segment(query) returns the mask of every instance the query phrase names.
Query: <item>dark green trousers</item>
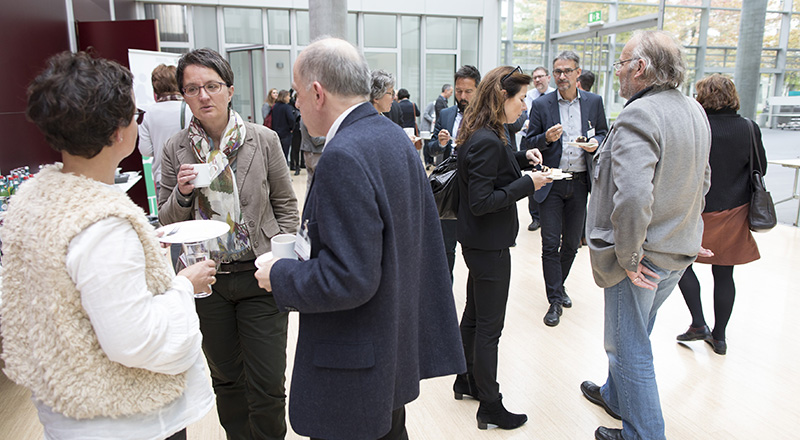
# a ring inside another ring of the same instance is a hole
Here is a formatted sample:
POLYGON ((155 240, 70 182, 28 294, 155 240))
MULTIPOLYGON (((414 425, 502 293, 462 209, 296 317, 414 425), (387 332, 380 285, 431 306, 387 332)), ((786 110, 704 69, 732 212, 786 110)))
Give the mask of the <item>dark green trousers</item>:
POLYGON ((211 371, 212 382, 216 397, 219 419, 230 440, 270 439, 283 439, 287 431, 285 419, 285 376, 288 314, 278 310, 273 296, 259 287, 252 270, 230 274, 219 274, 213 289, 213 294, 206 298, 196 300, 196 307, 203 336, 203 349, 211 371))

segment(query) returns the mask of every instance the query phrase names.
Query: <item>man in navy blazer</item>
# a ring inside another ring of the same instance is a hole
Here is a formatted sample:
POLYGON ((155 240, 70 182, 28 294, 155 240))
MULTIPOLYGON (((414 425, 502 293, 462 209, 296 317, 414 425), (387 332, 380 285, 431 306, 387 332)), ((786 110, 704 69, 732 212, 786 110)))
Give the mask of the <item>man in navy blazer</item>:
POLYGON ((349 42, 329 37, 307 46, 296 60, 293 74, 298 106, 311 136, 326 136, 326 146, 319 161, 304 208, 296 249, 300 260, 284 259, 267 261, 256 274, 260 285, 273 294, 279 308, 300 312, 298 338, 290 394, 289 417, 293 428, 299 435, 327 439, 407 439, 404 405, 418 397, 420 379, 465 372, 466 368, 444 250, 429 243, 441 242, 438 214, 424 168, 413 145, 400 127, 378 113, 368 101, 371 75, 364 57, 349 42))
MULTIPOLYGON (((443 109, 435 122, 434 130, 431 137, 426 146, 429 155, 434 156, 442 154, 442 160, 447 159, 453 152, 453 142, 457 136, 457 131, 462 119, 463 114, 476 92, 481 79, 478 69, 470 65, 463 65, 455 74, 455 97, 456 105, 443 109)), ((457 229, 457 220, 441 220, 441 226, 445 250, 447 258, 451 280, 456 257, 457 229)))
POLYGON ((568 275, 580 242, 585 220, 588 194, 590 187, 589 173, 591 169, 592 156, 608 131, 602 98, 594 93, 577 90, 577 78, 581 73, 579 56, 571 51, 564 51, 555 58, 552 72, 558 89, 533 101, 530 109, 528 130, 522 146, 527 149, 537 148, 541 151, 544 165, 561 170, 572 175, 569 179, 555 181, 535 192, 534 197, 539 206, 542 241, 542 262, 547 298, 550 305, 543 322, 550 327, 558 325, 564 307, 571 307, 572 302, 564 289, 564 283, 568 275), (575 143, 580 136, 586 137, 589 142, 575 143))

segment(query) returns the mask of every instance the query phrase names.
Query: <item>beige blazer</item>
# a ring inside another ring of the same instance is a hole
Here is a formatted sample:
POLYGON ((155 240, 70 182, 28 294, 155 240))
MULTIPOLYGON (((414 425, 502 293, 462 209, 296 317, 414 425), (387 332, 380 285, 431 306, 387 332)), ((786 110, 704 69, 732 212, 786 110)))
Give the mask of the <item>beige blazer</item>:
MULTIPOLYGON (((277 134, 273 131, 263 126, 245 122, 246 134, 245 142, 238 150, 236 162, 236 179, 243 216, 249 232, 252 247, 256 256, 271 250, 270 238, 281 233, 296 233, 299 223, 299 216, 297 200, 293 190, 289 170, 277 134)), ((182 206, 178 199, 183 199, 175 189, 180 165, 198 163, 189 143, 188 128, 173 135, 165 144, 162 158, 161 169, 162 178, 158 196, 159 220, 162 224, 167 224, 194 219, 194 192, 189 199, 193 201, 187 206, 182 206)))

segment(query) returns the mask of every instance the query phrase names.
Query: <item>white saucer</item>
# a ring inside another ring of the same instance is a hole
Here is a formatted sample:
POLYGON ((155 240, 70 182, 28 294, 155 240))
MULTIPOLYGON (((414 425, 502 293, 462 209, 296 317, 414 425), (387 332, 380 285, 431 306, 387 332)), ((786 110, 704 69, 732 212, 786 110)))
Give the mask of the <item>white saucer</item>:
POLYGON ((259 269, 261 269, 262 265, 269 261, 273 259, 273 254, 271 251, 265 253, 261 255, 257 258, 256 259, 254 265, 259 269))
POLYGON ((187 221, 170 224, 157 229, 156 232, 163 232, 162 236, 158 237, 159 241, 165 243, 187 243, 204 241, 218 237, 230 231, 230 227, 227 223, 215 220, 191 220, 187 221))

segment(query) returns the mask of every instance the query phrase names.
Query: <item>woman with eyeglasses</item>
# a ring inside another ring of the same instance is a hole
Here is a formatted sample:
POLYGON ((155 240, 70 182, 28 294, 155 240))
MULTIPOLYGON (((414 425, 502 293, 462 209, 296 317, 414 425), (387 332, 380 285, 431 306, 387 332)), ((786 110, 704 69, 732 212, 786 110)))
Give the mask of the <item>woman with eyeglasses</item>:
POLYGON ((498 344, 503 327, 509 288, 511 264, 509 249, 515 242, 519 227, 516 208, 517 201, 531 194, 549 181, 548 176, 540 171, 523 174, 521 170, 541 163, 541 155, 537 149, 515 152, 509 145, 504 125, 515 122, 525 108, 524 100, 531 77, 522 73, 520 67, 501 66, 490 71, 480 83, 475 97, 467 108, 457 136, 459 198, 457 235, 469 273, 467 284, 467 299, 460 326, 467 365, 467 374, 457 376, 454 386, 455 398, 460 399, 466 394, 481 401, 477 416, 478 427, 485 430, 490 424, 505 429, 515 429, 527 421, 526 414, 513 414, 505 409, 497 380, 498 344))
POLYGON ((217 408, 220 421, 229 439, 282 438, 286 435, 284 373, 286 365, 287 314, 279 311, 273 297, 264 293, 254 276, 256 257, 271 250, 270 238, 281 233, 295 234, 299 223, 298 206, 278 136, 265 127, 247 122, 232 108, 231 102, 234 92, 233 73, 228 62, 212 49, 198 49, 183 55, 179 61, 176 76, 183 95, 194 116, 188 127, 172 137, 165 145, 162 166, 162 184, 159 194, 159 220, 164 224, 196 219, 220 220, 230 225, 230 232, 210 243, 212 257, 220 263, 212 294, 196 301, 205 352, 217 398, 217 408), (192 164, 215 163, 220 170, 208 187, 196 188, 192 183, 197 175, 192 164))
POLYGON ((131 72, 115 62, 92 57, 83 52, 64 52, 49 59, 45 70, 28 87, 27 117, 41 130, 51 147, 61 153, 62 163, 47 166, 15 193, 3 222, 3 298, 0 315, 6 373, 10 379, 30 389, 46 439, 103 438, 186 439, 185 427, 203 417, 213 406, 213 396, 201 352, 201 335, 192 295, 215 282, 213 261, 201 262, 180 271, 176 277, 142 209, 113 185, 116 166, 136 148, 137 126, 144 114, 135 107, 131 72))

